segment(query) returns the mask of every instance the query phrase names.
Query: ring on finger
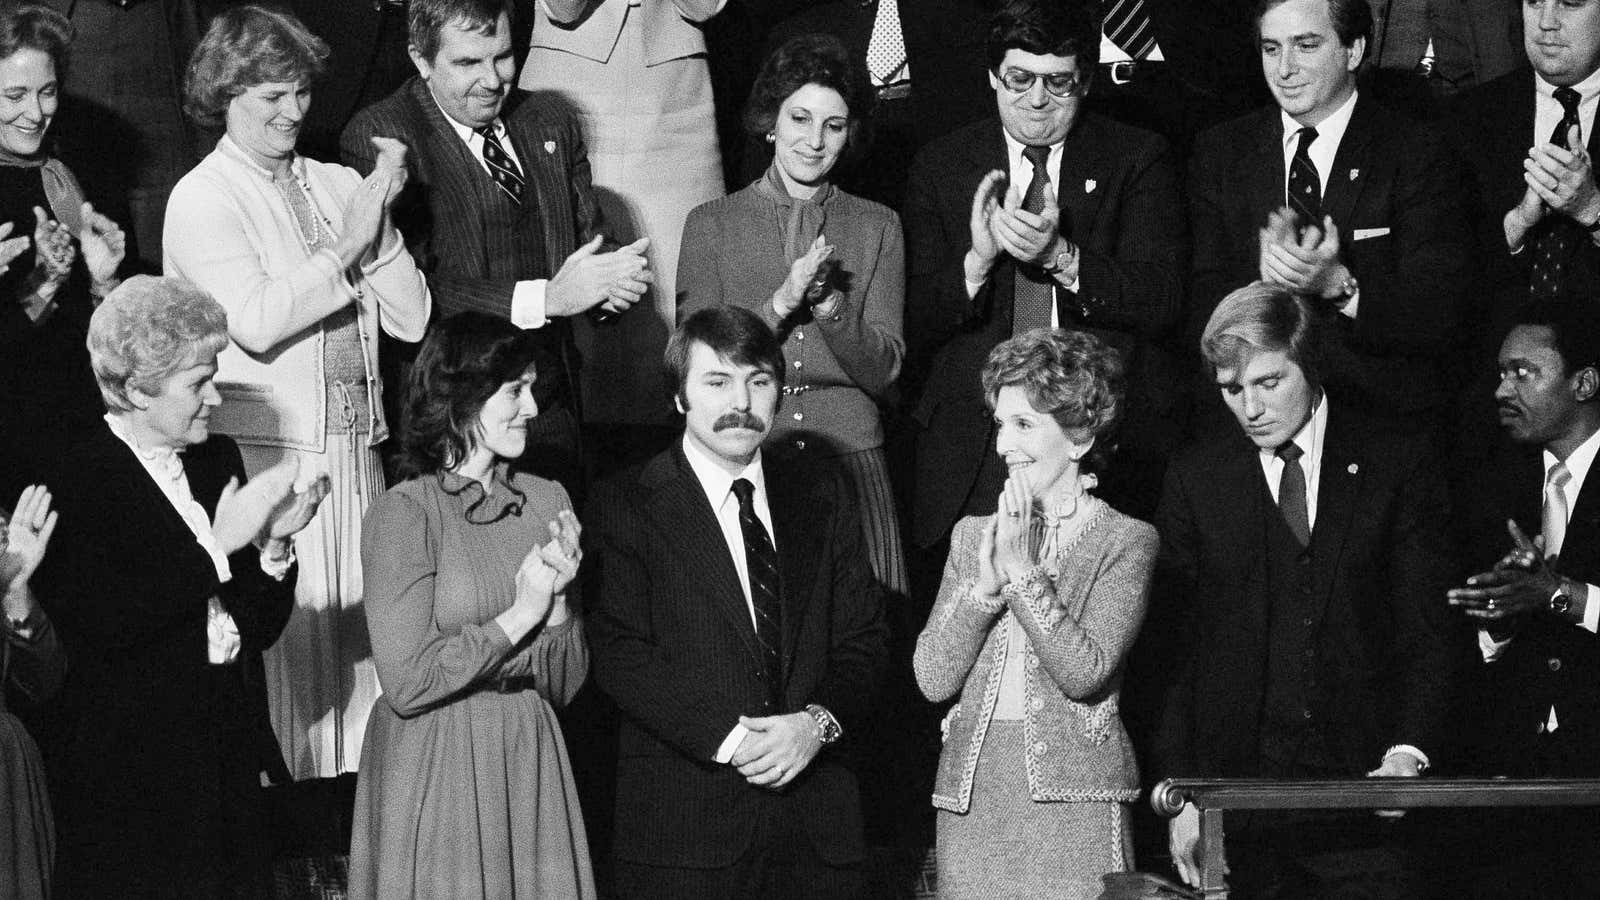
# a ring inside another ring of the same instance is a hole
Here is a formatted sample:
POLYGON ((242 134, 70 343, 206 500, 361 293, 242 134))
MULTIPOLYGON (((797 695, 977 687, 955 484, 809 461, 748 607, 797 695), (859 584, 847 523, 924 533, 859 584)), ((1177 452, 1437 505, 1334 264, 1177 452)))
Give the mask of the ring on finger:
POLYGON ((1492 598, 1486 602, 1486 608, 1491 611, 1496 609, 1496 600, 1492 598))

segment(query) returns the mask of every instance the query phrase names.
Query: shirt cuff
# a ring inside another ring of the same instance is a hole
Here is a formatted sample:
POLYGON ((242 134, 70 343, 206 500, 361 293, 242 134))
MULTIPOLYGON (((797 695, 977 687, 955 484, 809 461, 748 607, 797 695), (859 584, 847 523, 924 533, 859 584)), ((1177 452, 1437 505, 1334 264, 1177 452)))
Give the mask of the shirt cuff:
POLYGON ((1353 320, 1357 319, 1360 296, 1358 288, 1351 296, 1349 300, 1343 307, 1339 308, 1339 313, 1353 320))
POLYGON ((1582 627, 1592 633, 1600 633, 1600 586, 1593 584, 1585 584, 1586 600, 1583 619, 1581 623, 1582 627))
POLYGON ((1497 640, 1491 636, 1487 629, 1479 629, 1477 633, 1479 650, 1485 663, 1491 663, 1497 660, 1513 638, 1509 636, 1503 640, 1497 640))
POLYGON ((546 297, 548 279, 518 281, 513 289, 510 320, 516 327, 527 330, 540 328, 548 323, 546 297))
POLYGON ((983 281, 974 282, 963 278, 964 285, 968 299, 973 299, 982 288, 985 282, 983 281))
POLYGON ((734 727, 719 747, 713 760, 721 765, 730 763, 733 755, 744 739, 750 732, 741 724, 734 727))
POLYGON ((1420 763, 1419 773, 1425 771, 1432 766, 1427 755, 1414 745, 1404 744, 1397 744, 1385 750, 1384 759, 1401 752, 1409 754, 1416 758, 1420 763))

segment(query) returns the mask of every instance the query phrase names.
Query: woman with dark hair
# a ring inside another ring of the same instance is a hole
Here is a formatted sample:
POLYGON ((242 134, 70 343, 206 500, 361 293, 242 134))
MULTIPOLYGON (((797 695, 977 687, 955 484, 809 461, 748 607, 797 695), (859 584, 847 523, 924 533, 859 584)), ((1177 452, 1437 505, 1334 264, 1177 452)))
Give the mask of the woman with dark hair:
POLYGON ((790 368, 778 417, 769 440, 789 445, 811 456, 836 458, 850 477, 859 496, 863 532, 875 576, 889 591, 903 596, 907 589, 904 558, 884 454, 879 404, 887 400, 903 359, 904 246, 899 220, 887 207, 848 194, 830 184, 830 175, 868 112, 872 98, 863 70, 835 37, 805 34, 784 44, 764 63, 745 112, 746 127, 773 145, 774 160, 764 176, 738 192, 694 209, 685 226, 678 274, 679 318, 707 306, 732 303, 757 313, 780 337, 790 368))
POLYGON ((213 295, 227 308, 230 343, 219 356, 218 388, 228 402, 219 409, 214 427, 238 440, 252 474, 291 457, 299 461, 302 477, 327 474, 335 487, 325 509, 295 543, 301 569, 294 616, 266 661, 272 719, 295 778, 330 777, 356 770, 366 718, 379 689, 360 619, 362 580, 357 553, 363 512, 384 487, 377 447, 387 436, 377 358, 380 331, 405 342, 420 340, 430 313, 430 293, 390 218, 390 206, 406 180, 404 145, 377 138, 377 168, 364 180, 353 169, 307 159, 295 152, 313 81, 322 72, 328 47, 287 12, 244 5, 218 13, 191 59, 185 86, 188 113, 203 126, 226 128, 214 151, 176 185, 167 207, 163 246, 165 273, 187 279, 213 295))
POLYGON ((958 521, 938 598, 915 649, 914 670, 924 694, 935 703, 961 696, 946 718, 946 737, 936 780, 938 893, 945 898, 985 898, 1004 884, 1008 896, 1100 897, 1103 874, 1133 869, 1130 805, 1140 793, 1136 762, 1118 711, 1123 664, 1142 622, 1159 539, 1149 525, 1121 514, 1090 493, 1101 465, 1123 405, 1123 364, 1118 351, 1088 333, 1035 329, 1001 343, 989 355, 982 373, 983 390, 998 427, 996 448, 1010 472, 994 515, 958 521))
POLYGON ((96 304, 117 285, 117 273, 126 249, 122 230, 87 203, 75 175, 47 148, 47 137, 56 115, 72 36, 71 24, 61 14, 39 4, 9 5, 0 13, 0 239, 0 264, 10 264, 0 277, 0 462, 10 463, 0 475, 0 495, 9 496, 22 485, 37 480, 61 453, 96 427, 103 409, 89 369, 84 343, 88 320, 96 304), (26 254, 31 233, 34 253, 26 254))
POLYGON ((535 348, 525 332, 497 317, 467 311, 434 327, 412 366, 406 396, 402 467, 412 477, 375 500, 363 526, 362 559, 367 578, 366 614, 383 695, 370 716, 357 790, 351 858, 351 898, 471 896, 593 898, 595 893, 583 821, 561 732, 552 707, 570 701, 585 678, 589 654, 567 592, 581 559, 580 527, 562 486, 510 468, 526 447, 528 425, 537 413, 531 390, 535 348))

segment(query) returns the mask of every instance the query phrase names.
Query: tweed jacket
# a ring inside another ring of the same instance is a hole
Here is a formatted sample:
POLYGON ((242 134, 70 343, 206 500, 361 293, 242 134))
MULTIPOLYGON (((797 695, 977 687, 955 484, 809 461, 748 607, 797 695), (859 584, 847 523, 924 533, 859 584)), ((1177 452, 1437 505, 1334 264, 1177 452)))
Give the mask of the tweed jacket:
POLYGON ((1015 616, 1027 637, 1024 689, 1026 771, 1033 801, 1135 801, 1138 796, 1138 766, 1118 709, 1124 662, 1142 623, 1159 542, 1152 526, 1097 503, 1082 532, 1057 554, 1061 572, 1052 579, 1042 563, 1002 591, 1007 608, 997 617, 974 602, 979 540, 990 517, 966 517, 956 524, 938 599, 915 649, 914 668, 921 691, 936 703, 960 692, 960 702, 951 710, 932 801, 937 808, 965 814, 970 805, 975 770, 1000 691, 1002 667, 1008 648, 1007 619, 1015 616))

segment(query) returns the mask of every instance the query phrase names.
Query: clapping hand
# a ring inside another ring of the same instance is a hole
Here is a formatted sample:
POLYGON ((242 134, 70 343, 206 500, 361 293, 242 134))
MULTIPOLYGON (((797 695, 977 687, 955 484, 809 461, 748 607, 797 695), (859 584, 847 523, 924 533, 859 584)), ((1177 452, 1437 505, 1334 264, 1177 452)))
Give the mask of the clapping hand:
POLYGON ((9 270, 10 264, 27 251, 32 242, 29 236, 7 237, 14 229, 14 223, 10 222, 0 223, 0 276, 9 270))
POLYGON ((374 136, 370 139, 377 152, 371 174, 387 180, 387 188, 384 193, 383 206, 387 210, 407 183, 408 173, 406 162, 408 147, 398 139, 374 136))
POLYGON ((46 281, 58 285, 66 280, 70 274, 77 252, 69 229, 56 220, 49 218, 42 207, 35 206, 33 210, 36 218, 36 227, 33 237, 36 254, 36 269, 42 273, 46 281))
POLYGON ((826 278, 827 270, 822 268, 836 248, 827 242, 825 236, 819 235, 805 253, 800 256, 792 263, 787 278, 772 297, 773 308, 780 318, 788 317, 803 305, 822 299, 818 295, 827 288, 826 278))
POLYGON ((78 235, 78 240, 87 270, 95 285, 99 286, 98 294, 103 296, 113 281, 126 253, 126 237, 120 226, 108 217, 96 211, 91 203, 85 202, 81 208, 81 225, 78 235))
POLYGON ((25 586, 41 563, 59 515, 51 509, 51 494, 43 485, 33 485, 23 489, 9 522, 0 515, 0 594, 9 594, 12 588, 25 586))
POLYGON ((964 276, 967 281, 980 282, 987 278, 988 274, 1000 252, 1000 248, 995 238, 992 223, 1001 206, 1001 186, 1006 177, 1004 171, 992 170, 985 175, 976 188, 972 202, 969 224, 971 248, 964 262, 964 276))
POLYGON ((315 515, 320 504, 331 491, 331 478, 325 473, 321 473, 303 489, 295 491, 284 497, 270 515, 265 535, 270 541, 287 539, 305 528, 315 515))
POLYGON ((562 510, 555 521, 548 523, 551 541, 531 548, 516 574, 517 603, 525 607, 535 620, 543 620, 548 612, 553 620, 548 624, 558 624, 565 619, 564 591, 575 578, 582 560, 581 539, 582 528, 575 515, 570 510, 562 510))
POLYGON ((1033 512, 1032 499, 1024 482, 1015 476, 1007 479, 999 499, 996 523, 995 565, 1002 579, 1007 583, 1020 581, 1032 567, 1030 541, 1033 512))
POLYGON ((576 315, 598 306, 611 315, 624 312, 640 299, 653 281, 645 251, 649 248, 649 238, 643 238, 610 252, 600 252, 603 236, 597 235, 573 252, 549 281, 546 290, 546 313, 551 317, 576 315))
POLYGON ((1550 567, 1543 554, 1542 538, 1529 539, 1512 519, 1506 523, 1514 546, 1489 571, 1473 575, 1467 579, 1467 586, 1449 590, 1446 595, 1450 605, 1460 608, 1480 625, 1497 635, 1504 635, 1517 618, 1546 609, 1550 599, 1562 586, 1562 577, 1550 567))
POLYGON ((262 472, 241 487, 237 478, 232 478, 224 488, 213 516, 212 533, 225 555, 229 555, 253 543, 264 534, 269 522, 273 521, 275 513, 290 497, 298 472, 298 459, 292 456, 262 472))
POLYGON ((1568 150, 1551 143, 1542 143, 1532 148, 1524 162, 1524 181, 1549 210, 1561 213, 1586 226, 1600 221, 1600 191, 1597 187, 1590 158, 1581 140, 1581 133, 1577 126, 1571 126, 1568 135, 1568 150))
POLYGON ((1046 187, 1043 207, 1036 214, 1023 208, 1021 195, 1016 186, 1012 184, 998 212, 990 217, 991 229, 997 246, 1017 261, 1042 266, 1054 256, 1057 242, 1060 213, 1054 191, 1046 187))
POLYGON ((1260 267, 1262 279, 1282 286, 1301 294, 1328 299, 1335 298, 1349 273, 1339 260, 1340 240, 1338 228, 1330 216, 1325 216, 1320 226, 1312 224, 1296 235, 1293 213, 1286 207, 1270 215, 1267 227, 1260 232, 1260 267))

